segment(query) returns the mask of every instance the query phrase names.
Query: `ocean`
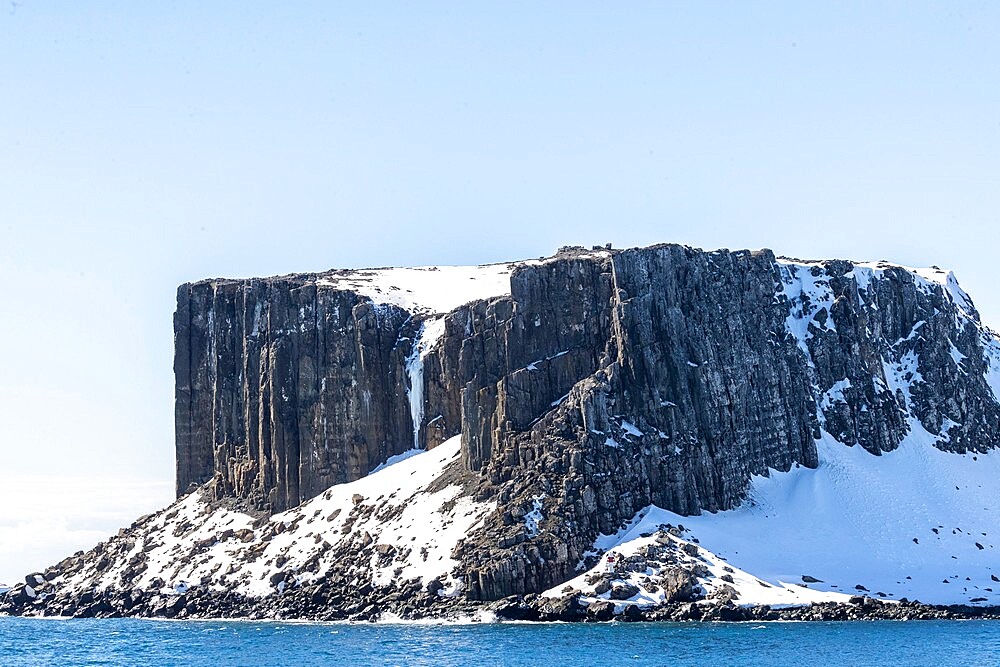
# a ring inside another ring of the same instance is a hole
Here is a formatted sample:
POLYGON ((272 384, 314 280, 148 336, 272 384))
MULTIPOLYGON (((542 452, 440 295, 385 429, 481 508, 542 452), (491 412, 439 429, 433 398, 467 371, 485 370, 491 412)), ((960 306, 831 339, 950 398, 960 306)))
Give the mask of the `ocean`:
POLYGON ((164 621, 129 619, 73 620, 0 618, 0 663, 3 667, 113 665, 211 666, 414 665, 494 667, 520 665, 612 666, 617 665, 758 665, 770 667, 812 665, 924 665, 937 667, 1000 665, 1000 622, 981 621, 707 624, 452 624, 446 625, 342 624, 224 621, 164 621))

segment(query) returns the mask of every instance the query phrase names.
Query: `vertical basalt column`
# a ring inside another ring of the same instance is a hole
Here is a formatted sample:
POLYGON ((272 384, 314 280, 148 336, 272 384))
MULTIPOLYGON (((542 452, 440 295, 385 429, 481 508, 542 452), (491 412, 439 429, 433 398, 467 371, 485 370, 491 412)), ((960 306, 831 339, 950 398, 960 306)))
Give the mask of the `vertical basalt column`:
POLYGON ((252 506, 278 511, 292 507, 333 485, 358 479, 387 458, 413 447, 413 428, 407 396, 406 358, 410 354, 416 325, 411 314, 393 305, 377 304, 351 291, 320 288, 313 279, 288 278, 206 281, 180 287, 175 318, 175 411, 178 494, 214 479, 216 493, 247 501, 252 506))

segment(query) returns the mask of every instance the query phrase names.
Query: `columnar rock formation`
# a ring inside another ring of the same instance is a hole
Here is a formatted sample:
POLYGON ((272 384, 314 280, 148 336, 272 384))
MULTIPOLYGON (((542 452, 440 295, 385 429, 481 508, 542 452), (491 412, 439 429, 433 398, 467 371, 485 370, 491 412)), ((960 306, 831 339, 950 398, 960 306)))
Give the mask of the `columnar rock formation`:
POLYGON ((175 322, 177 493, 214 479, 217 492, 272 511, 292 507, 333 484, 357 479, 387 459, 414 446, 431 447, 461 432, 465 467, 498 485, 533 466, 560 473, 583 521, 605 531, 648 501, 684 513, 731 508, 741 499, 750 475, 816 463, 815 439, 821 426, 843 443, 876 452, 892 450, 911 428, 910 416, 940 438, 939 447, 955 451, 988 449, 1000 440, 1000 408, 986 381, 985 332, 970 301, 946 273, 926 278, 900 267, 777 260, 770 251, 704 252, 673 244, 621 251, 569 249, 550 259, 514 265, 508 293, 464 304, 446 315, 384 302, 318 274, 266 279, 205 281, 180 287, 175 322), (595 453, 611 467, 625 466, 635 473, 594 484, 586 471, 612 469, 591 462, 595 453))
POLYGON ((414 326, 409 313, 393 305, 375 304, 354 292, 318 287, 313 276, 269 279, 207 281, 180 287, 175 317, 176 431, 177 494, 214 479, 219 494, 244 499, 254 506, 278 510, 289 508, 335 484, 359 478, 387 458, 409 447, 412 432, 404 367, 414 326))
MULTIPOLYGON (((893 450, 912 429, 925 429, 942 449, 955 452, 984 451, 1000 444, 1000 406, 987 378, 1000 361, 986 355, 996 338, 980 325, 976 310, 948 273, 932 274, 933 281, 896 266, 856 266, 848 262, 802 263, 775 259, 769 251, 704 253, 673 245, 619 252, 601 260, 610 278, 610 299, 586 316, 589 322, 611 321, 600 364, 563 399, 520 422, 505 418, 524 404, 508 387, 521 370, 515 370, 497 384, 496 408, 489 411, 493 431, 467 433, 462 447, 485 452, 485 472, 505 512, 462 547, 472 595, 490 599, 524 591, 543 590, 569 578, 599 534, 611 534, 642 507, 653 504, 685 515, 733 508, 742 500, 751 476, 817 464, 816 442, 822 428, 845 445, 858 445, 875 454, 893 450), (522 519, 543 498, 545 532, 533 535, 522 519)), ((558 342, 536 354, 550 357, 563 351, 558 342)), ((552 387, 546 400, 563 390, 552 387)), ((601 294, 602 282, 589 291, 601 294)))

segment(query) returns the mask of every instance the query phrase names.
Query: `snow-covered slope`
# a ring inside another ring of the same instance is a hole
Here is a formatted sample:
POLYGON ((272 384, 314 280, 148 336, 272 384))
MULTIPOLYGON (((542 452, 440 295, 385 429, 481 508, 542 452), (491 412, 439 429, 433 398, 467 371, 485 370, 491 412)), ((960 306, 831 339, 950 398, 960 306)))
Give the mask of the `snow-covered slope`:
MULTIPOLYGON (((858 447, 846 447, 823 434, 819 469, 799 468, 754 479, 749 500, 737 510, 685 517, 652 506, 641 511, 625 529, 595 541, 592 554, 638 555, 655 542, 658 527, 682 526, 683 534, 669 536, 684 563, 701 563, 706 569, 699 581, 708 597, 728 586, 735 590, 734 603, 745 605, 797 606, 814 602, 845 602, 854 595, 917 599, 925 603, 1000 605, 1000 586, 991 578, 1000 574, 1000 508, 990 500, 1000 497, 1000 453, 959 455, 935 449, 932 436, 915 426, 913 435, 895 451, 877 457, 858 447)), ((495 509, 495 504, 474 502, 457 486, 437 481, 459 454, 458 437, 437 448, 396 462, 359 481, 338 486, 293 510, 262 520, 243 513, 212 506, 194 492, 150 519, 132 537, 117 538, 131 547, 102 572, 88 566, 55 582, 65 591, 115 588, 126 582, 137 589, 162 584, 162 594, 178 594, 197 584, 252 596, 263 596, 324 578, 335 561, 373 545, 366 557, 352 564, 355 575, 379 587, 418 577, 424 587, 435 579, 442 584, 439 595, 460 594, 463 584, 452 576, 454 546, 495 509), (147 565, 138 576, 133 571, 140 559, 147 565)), ((634 584, 641 592, 617 604, 655 605, 663 601, 663 592, 647 585, 658 573, 646 570, 619 575, 617 580, 634 584)), ((596 567, 544 594, 556 598, 569 587, 582 590, 585 602, 609 598, 609 592, 597 594, 588 579, 606 568, 603 557, 596 567)))
POLYGON ((455 564, 450 554, 458 541, 494 507, 491 503, 476 503, 441 476, 459 456, 459 438, 454 438, 433 450, 398 461, 358 481, 337 486, 292 510, 261 519, 206 502, 199 492, 191 493, 161 512, 139 523, 131 532, 112 539, 102 551, 113 555, 106 570, 89 562, 78 571, 61 576, 53 582, 66 593, 126 587, 146 590, 158 584, 164 594, 181 593, 194 585, 251 596, 263 596, 323 578, 335 565, 379 586, 419 578, 424 586, 435 579, 441 583, 440 596, 460 592, 462 583, 450 577, 455 564), (367 558, 358 555, 371 546, 367 558))
MULTIPOLYGON (((915 424, 911 436, 896 450, 877 457, 858 447, 846 447, 825 434, 819 442, 820 466, 814 470, 803 467, 754 479, 749 499, 736 510, 698 516, 682 516, 654 507, 645 508, 620 534, 600 537, 595 544, 597 554, 613 550, 625 556, 639 552, 654 539, 650 534, 662 525, 684 526, 684 540, 672 537, 677 544, 694 541, 711 574, 701 580, 708 593, 723 585, 724 567, 730 567, 738 604, 792 605, 826 601, 846 601, 850 595, 868 595, 893 599, 906 598, 932 604, 963 604, 1000 605, 1000 528, 1000 452, 961 455, 943 452, 933 446, 934 437, 915 424)), ((608 598, 608 594, 594 595, 586 576, 603 569, 603 563, 569 583, 592 599, 608 598)), ((657 601, 644 591, 629 601, 642 605, 657 601)), ((625 578, 636 584, 653 572, 631 573, 625 578)), ((547 593, 557 597, 562 585, 547 593)))

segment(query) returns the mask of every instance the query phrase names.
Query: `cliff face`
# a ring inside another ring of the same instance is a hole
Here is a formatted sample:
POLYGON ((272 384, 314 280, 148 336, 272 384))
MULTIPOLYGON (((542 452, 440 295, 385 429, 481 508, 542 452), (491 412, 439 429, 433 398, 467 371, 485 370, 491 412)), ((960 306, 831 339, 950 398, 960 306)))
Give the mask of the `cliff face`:
MULTIPOLYGON (((484 469, 501 503, 500 519, 463 545, 471 594, 491 599, 519 592, 544 589, 566 580, 583 560, 598 534, 612 534, 641 508, 652 504, 684 515, 733 508, 743 499, 751 476, 817 464, 816 442, 823 430, 845 445, 859 445, 875 455, 892 450, 911 432, 920 428, 935 438, 937 447, 950 452, 984 451, 1000 443, 1000 407, 987 379, 990 364, 984 348, 996 339, 979 325, 977 312, 948 274, 932 274, 933 281, 896 266, 857 266, 848 262, 802 263, 777 259, 769 252, 705 253, 673 245, 616 253, 605 261, 611 280, 611 299, 590 317, 612 319, 602 363, 557 406, 539 413, 530 428, 508 426, 500 409, 493 412, 492 456, 484 469), (545 531, 531 530, 523 518, 536 507, 543 513, 545 531)), ((512 396, 500 381, 498 404, 509 410, 512 396)), ((464 447, 475 448, 478 439, 466 436, 464 447)))
POLYGON ((360 478, 385 459, 412 446, 412 431, 404 370, 414 323, 407 312, 393 305, 375 304, 353 292, 319 288, 314 282, 294 279, 249 280, 245 281, 213 281, 180 287, 175 325, 177 494, 214 479, 218 494, 243 499, 256 507, 279 510, 291 507, 335 484, 360 478))
POLYGON ((989 380, 1000 375, 996 341, 950 274, 844 261, 812 262, 778 259, 769 251, 704 252, 673 244, 621 251, 568 250, 548 259, 489 269, 494 280, 482 289, 458 290, 464 283, 442 274, 441 289, 462 291, 450 301, 428 306, 386 271, 369 273, 368 284, 345 273, 197 283, 180 288, 176 318, 178 492, 211 480, 217 497, 233 497, 253 507, 277 511, 292 507, 335 484, 360 478, 387 459, 414 447, 431 448, 460 433, 463 482, 477 500, 496 500, 496 518, 479 526, 456 550, 471 597, 490 598, 548 588, 570 577, 599 534, 610 534, 647 504, 686 515, 733 508, 743 500, 752 476, 818 465, 817 441, 823 434, 876 455, 893 450, 913 431, 927 432, 941 451, 981 452, 1000 444, 1000 405, 989 380))
POLYGON ((486 267, 456 267, 346 271, 246 280, 208 280, 179 287, 175 317, 175 423, 178 496, 210 481, 217 498, 232 497, 254 509, 280 511, 295 506, 332 485, 357 480, 393 456, 410 449, 435 446, 460 429, 461 394, 450 373, 471 377, 484 373, 471 362, 450 358, 446 376, 423 373, 424 359, 440 335, 441 314, 478 296, 508 292, 510 270, 505 264, 486 267), (396 283, 421 285, 416 290, 397 287, 396 283))

